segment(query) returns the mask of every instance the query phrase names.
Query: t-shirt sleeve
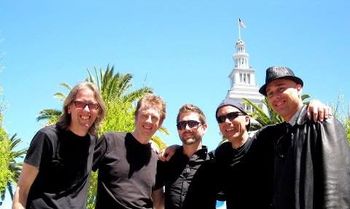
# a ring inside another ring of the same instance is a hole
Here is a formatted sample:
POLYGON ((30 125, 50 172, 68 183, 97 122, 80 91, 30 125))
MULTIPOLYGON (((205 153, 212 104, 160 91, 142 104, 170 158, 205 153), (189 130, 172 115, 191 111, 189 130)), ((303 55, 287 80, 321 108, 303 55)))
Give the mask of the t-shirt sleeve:
POLYGON ((97 170, 101 162, 102 161, 107 150, 107 142, 106 135, 102 135, 97 141, 94 151, 93 162, 92 170, 95 171, 97 170))
POLYGON ((167 162, 164 162, 160 160, 158 160, 157 165, 156 182, 154 188, 154 190, 156 190, 164 186, 165 182, 165 180, 167 173, 166 175, 166 170, 167 162))
POLYGON ((40 130, 36 134, 33 138, 31 142, 25 158, 24 161, 26 163, 36 167, 39 168, 43 161, 48 157, 50 152, 49 149, 48 142, 48 138, 47 134, 40 130))

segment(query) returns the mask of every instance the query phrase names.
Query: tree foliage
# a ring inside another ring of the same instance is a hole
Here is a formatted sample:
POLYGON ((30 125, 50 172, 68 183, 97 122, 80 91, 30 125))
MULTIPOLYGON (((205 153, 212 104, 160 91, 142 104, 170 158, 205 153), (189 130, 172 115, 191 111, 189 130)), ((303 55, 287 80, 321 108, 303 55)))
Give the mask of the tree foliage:
POLYGON ((21 141, 21 139, 17 138, 15 133, 12 137, 8 137, 8 135, 2 126, 2 119, 0 119, 0 206, 5 198, 6 190, 8 191, 12 200, 14 191, 13 186, 12 188, 13 183, 16 183, 19 177, 21 171, 22 163, 18 162, 19 159, 23 157, 26 152, 26 149, 17 150, 17 146, 21 141))
POLYGON ((269 104, 268 103, 266 97, 262 102, 264 106, 259 106, 248 99, 244 98, 243 99, 245 104, 250 105, 252 106, 255 111, 254 110, 251 114, 251 116, 254 120, 258 122, 258 124, 255 124, 255 130, 267 125, 279 123, 283 121, 281 117, 273 111, 269 104), (267 107, 267 113, 266 111, 263 107, 267 107))
POLYGON ((347 138, 350 144, 350 115, 347 120, 346 118, 345 125, 345 126, 347 137, 347 138))
POLYGON ((131 103, 136 101, 140 98, 147 93, 151 93, 152 89, 149 87, 143 87, 135 90, 131 90, 132 85, 131 81, 133 77, 130 73, 122 74, 118 72, 116 74, 114 71, 114 66, 110 67, 109 64, 105 70, 102 69, 98 70, 94 67, 94 77, 91 72, 88 70, 89 77, 85 80, 92 82, 96 84, 100 90, 103 98, 105 102, 113 102, 117 99, 123 103, 131 103))
POLYGON ((54 109, 44 109, 39 112, 39 116, 37 117, 37 121, 45 120, 47 121, 47 125, 51 125, 56 123, 57 122, 59 118, 62 113, 62 111, 54 109))
POLYGON ((346 135, 349 142, 350 144, 350 104, 346 102, 344 95, 340 95, 337 97, 337 101, 331 105, 333 112, 334 117, 335 117, 340 121, 341 121, 345 129, 346 135))
POLYGON ((0 193, 1 197, 0 204, 0 206, 3 199, 4 199, 4 195, 6 190, 7 184, 7 182, 9 182, 11 178, 11 172, 8 168, 10 163, 10 160, 11 156, 9 151, 10 149, 10 141, 3 138, 1 138, 0 141, 0 193))

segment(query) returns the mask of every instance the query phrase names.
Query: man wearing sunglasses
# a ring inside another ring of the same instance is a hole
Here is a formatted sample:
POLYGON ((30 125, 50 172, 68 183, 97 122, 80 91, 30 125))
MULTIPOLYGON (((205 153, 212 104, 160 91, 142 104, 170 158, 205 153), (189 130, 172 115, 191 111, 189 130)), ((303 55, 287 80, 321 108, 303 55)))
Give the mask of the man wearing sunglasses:
POLYGON ((96 141, 96 132, 99 125, 105 114, 105 106, 97 87, 93 84, 88 82, 82 82, 74 87, 65 99, 63 107, 63 113, 57 124, 44 127, 36 133, 32 140, 26 155, 14 198, 13 201, 13 209, 33 208, 58 209, 66 208, 75 209, 81 209, 86 207, 89 175, 92 168, 93 154, 96 141))
POLYGON ((350 208, 350 151, 343 126, 339 121, 332 117, 322 122, 314 122, 305 117, 306 113, 306 108, 302 101, 301 96, 303 85, 303 81, 295 75, 292 70, 286 67, 271 67, 266 70, 266 75, 265 84, 260 88, 259 92, 267 98, 269 104, 276 113, 282 117, 285 122, 268 128, 261 133, 267 137, 278 137, 274 142, 275 154, 274 152, 273 207, 277 209, 325 208, 340 209, 350 208))
POLYGON ((226 100, 218 106, 215 115, 222 135, 226 142, 222 143, 215 151, 216 164, 219 168, 220 174, 217 178, 217 183, 225 195, 226 203, 227 208, 249 209, 253 208, 266 209, 270 208, 271 199, 273 160, 272 156, 273 150, 272 143, 268 140, 263 143, 255 136, 250 137, 248 133, 250 126, 250 117, 239 104, 236 104, 229 100, 226 100))
MULTIPOLYGON (((159 184, 157 187, 159 188, 164 186, 165 209, 173 209, 192 208, 187 205, 191 199, 189 193, 194 192, 192 186, 192 182, 200 172, 204 172, 202 166, 206 162, 212 158, 208 152, 207 147, 202 144, 202 139, 206 131, 207 127, 206 117, 205 116, 201 109, 194 105, 190 104, 184 104, 179 110, 177 117, 177 126, 178 134, 182 142, 182 146, 177 147, 174 154, 169 161, 164 162, 159 160, 157 177, 159 184)), ((214 205, 203 204, 207 207, 210 206, 209 208, 215 208, 215 196, 211 201, 204 200, 200 203, 204 203, 208 202, 214 204, 214 205)), ((206 190, 205 185, 209 184, 210 182, 203 183, 202 189, 206 190)), ((205 208, 200 205, 195 205, 195 208, 205 208)))

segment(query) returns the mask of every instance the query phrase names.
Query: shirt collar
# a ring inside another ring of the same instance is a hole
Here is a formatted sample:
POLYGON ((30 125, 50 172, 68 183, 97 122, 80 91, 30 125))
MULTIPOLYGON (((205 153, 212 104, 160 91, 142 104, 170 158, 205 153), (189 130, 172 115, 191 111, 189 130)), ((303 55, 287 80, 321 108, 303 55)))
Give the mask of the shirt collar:
MULTIPOLYGON (((207 146, 203 145, 202 144, 202 148, 196 151, 190 158, 193 159, 191 158, 198 159, 196 158, 202 159, 206 159, 208 154, 208 151, 207 146)), ((184 154, 183 153, 183 146, 179 147, 182 148, 176 151, 178 151, 180 155, 188 157, 184 154)))
POLYGON ((289 121, 286 122, 293 126, 296 124, 300 124, 304 121, 302 121, 303 119, 306 114, 306 107, 304 104, 292 117, 289 121))

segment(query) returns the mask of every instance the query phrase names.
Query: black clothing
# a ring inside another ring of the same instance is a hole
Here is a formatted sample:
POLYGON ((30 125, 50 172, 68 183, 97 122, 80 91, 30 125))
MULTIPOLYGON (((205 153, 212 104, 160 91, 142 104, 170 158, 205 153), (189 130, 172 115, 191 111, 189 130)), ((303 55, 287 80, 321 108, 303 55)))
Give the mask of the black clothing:
POLYGON ((211 159, 204 162, 198 169, 195 175, 187 192, 186 199, 184 202, 182 209, 194 209, 198 208, 203 209, 216 209, 216 200, 225 200, 225 199, 219 187, 218 183, 218 179, 222 178, 222 174, 219 169, 216 163, 215 159, 211 159))
POLYGON ((92 165, 93 150, 96 142, 96 138, 89 135, 82 137, 76 135, 70 131, 63 130, 56 125, 44 127, 37 132, 32 141, 29 148, 24 162, 38 168, 39 172, 30 189, 26 205, 26 208, 35 209, 60 209, 64 208, 77 209, 81 209, 86 208, 86 204, 88 184, 89 175, 92 165))
MULTIPOLYGON (((157 181, 158 182, 157 187, 165 186, 165 209, 178 209, 183 208, 188 200, 188 192, 191 188, 192 182, 197 176, 197 172, 204 163, 210 159, 210 156, 205 145, 201 149, 197 151, 189 158, 183 153, 183 148, 182 146, 176 150, 176 152, 168 162, 164 162, 160 161, 158 162, 157 181)), ((202 182, 203 188, 206 182, 202 182)), ((194 208, 202 208, 197 206, 194 208)))
POLYGON ((107 133, 100 138, 96 147, 94 158, 94 170, 99 169, 98 174, 98 187, 96 203, 96 209, 152 209, 153 205, 151 196, 153 188, 155 184, 156 169, 158 157, 149 144, 141 144, 135 139, 131 133, 107 133))
MULTIPOLYGON (((274 193, 273 200, 274 208, 279 209, 320 209, 318 208, 346 209, 350 209, 350 151, 349 147, 342 124, 334 118, 328 119, 325 121, 316 123, 307 119, 304 111, 302 111, 297 120, 296 124, 275 141, 275 156, 274 193)), ((271 135, 275 134, 275 128, 265 130, 271 135)))
POLYGON ((215 151, 215 159, 208 160, 201 165, 191 183, 183 209, 192 209, 196 208, 207 209, 215 209, 217 199, 226 200, 226 205, 228 209, 270 209, 272 200, 273 155, 273 138, 263 132, 259 132, 253 137, 248 139, 246 143, 237 149, 233 149, 230 142, 226 142, 220 145, 215 151), (219 196, 222 191, 224 196, 219 196))
POLYGON ((231 142, 225 142, 216 149, 215 154, 216 162, 220 173, 219 180, 219 185, 222 189, 225 195, 226 201, 226 205, 228 209, 250 209, 255 208, 264 209, 271 208, 272 190, 273 162, 273 139, 270 137, 266 137, 258 132, 256 135, 248 139, 246 143, 237 149, 233 149, 231 142))
POLYGON ((280 126, 274 126, 274 135, 268 134, 271 132, 266 132, 264 127, 252 137, 248 139, 246 143, 237 149, 233 149, 231 142, 226 142, 220 145, 215 151, 215 159, 206 162, 201 166, 192 182, 191 187, 187 196, 189 200, 185 206, 186 209, 198 208, 215 209, 215 199, 220 199, 225 198, 227 209, 270 209, 272 206, 273 170, 274 146, 274 139, 284 133, 284 129, 280 126), (223 197, 218 196, 217 191, 223 192, 223 197))

